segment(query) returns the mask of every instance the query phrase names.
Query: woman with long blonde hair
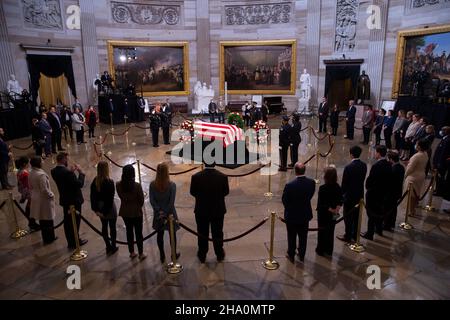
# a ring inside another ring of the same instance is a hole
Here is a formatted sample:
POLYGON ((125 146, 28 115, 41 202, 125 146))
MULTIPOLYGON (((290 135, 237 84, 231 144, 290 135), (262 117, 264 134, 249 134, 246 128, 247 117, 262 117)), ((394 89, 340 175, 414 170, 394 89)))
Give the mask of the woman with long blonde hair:
POLYGON ((100 217, 102 225, 102 235, 106 245, 106 252, 108 255, 116 253, 118 249, 116 245, 116 232, 117 210, 114 201, 115 187, 114 182, 109 175, 109 164, 105 161, 99 161, 97 165, 97 174, 91 184, 90 191, 91 209, 100 217), (108 225, 110 230, 109 235, 108 234, 108 225))
MULTIPOLYGON (((176 189, 176 185, 174 182, 170 181, 168 165, 165 163, 160 163, 157 167, 155 180, 150 183, 149 194, 150 202, 154 212, 153 222, 152 226, 157 232, 157 242, 160 253, 161 264, 165 262, 164 242, 164 231, 169 230, 168 217, 171 213, 175 219, 178 219, 175 207, 176 189)), ((177 259, 181 254, 176 253, 177 259)), ((176 235, 175 238, 175 247, 176 249, 176 235)), ((178 225, 175 228, 176 231, 179 227, 178 225)))

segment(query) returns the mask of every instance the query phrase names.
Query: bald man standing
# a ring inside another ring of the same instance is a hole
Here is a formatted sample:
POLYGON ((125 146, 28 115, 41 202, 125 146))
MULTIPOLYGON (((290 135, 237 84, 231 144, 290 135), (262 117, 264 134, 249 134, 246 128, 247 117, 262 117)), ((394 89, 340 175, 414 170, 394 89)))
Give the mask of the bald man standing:
POLYGON ((312 213, 311 200, 315 192, 315 181, 305 176, 306 166, 302 163, 297 162, 294 167, 296 178, 287 184, 286 185, 283 192, 282 201, 285 209, 284 216, 286 223, 288 242, 288 248, 286 256, 291 263, 294 263, 297 235, 299 240, 298 251, 298 255, 301 262, 304 262, 304 259, 306 251, 309 222, 313 217, 312 213))

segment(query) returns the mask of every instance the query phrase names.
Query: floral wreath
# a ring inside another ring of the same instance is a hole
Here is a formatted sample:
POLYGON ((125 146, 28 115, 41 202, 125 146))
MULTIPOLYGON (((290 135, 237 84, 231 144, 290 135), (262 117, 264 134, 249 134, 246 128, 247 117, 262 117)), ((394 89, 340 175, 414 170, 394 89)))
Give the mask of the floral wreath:
POLYGON ((244 121, 242 117, 239 113, 235 112, 233 112, 228 115, 228 124, 232 125, 236 125, 238 127, 242 129, 244 128, 244 121))
POLYGON ((267 142, 269 134, 270 134, 270 129, 266 122, 262 121, 263 120, 259 120, 253 125, 253 129, 255 130, 257 137, 259 143, 263 143, 267 142))
POLYGON ((182 135, 181 134, 180 141, 187 142, 192 142, 194 139, 194 129, 192 121, 188 120, 184 120, 180 125, 180 128, 183 130, 187 131, 189 133, 188 135, 185 131, 182 135))

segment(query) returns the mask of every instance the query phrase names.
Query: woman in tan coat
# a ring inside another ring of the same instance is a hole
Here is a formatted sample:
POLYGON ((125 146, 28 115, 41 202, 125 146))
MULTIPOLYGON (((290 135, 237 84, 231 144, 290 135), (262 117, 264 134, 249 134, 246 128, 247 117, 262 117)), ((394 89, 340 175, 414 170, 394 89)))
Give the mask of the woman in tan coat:
POLYGON ((418 203, 418 197, 420 197, 425 180, 426 174, 426 169, 428 161, 428 156, 427 151, 429 147, 429 142, 425 140, 421 140, 417 142, 416 147, 417 153, 412 156, 406 168, 405 175, 405 184, 404 189, 408 188, 409 183, 412 183, 412 189, 411 202, 410 206, 411 214, 415 214, 415 209, 418 203))
POLYGON ((55 217, 55 198, 54 194, 50 188, 49 177, 42 169, 42 161, 41 157, 33 157, 30 162, 32 169, 29 178, 29 182, 31 193, 31 200, 30 217, 40 222, 42 237, 44 244, 49 244, 56 240, 53 225, 53 221, 55 217))

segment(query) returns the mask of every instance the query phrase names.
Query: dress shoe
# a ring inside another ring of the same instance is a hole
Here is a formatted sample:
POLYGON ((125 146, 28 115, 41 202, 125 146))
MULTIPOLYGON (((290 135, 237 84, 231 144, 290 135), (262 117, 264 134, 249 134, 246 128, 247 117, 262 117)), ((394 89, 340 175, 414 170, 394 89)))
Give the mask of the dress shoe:
POLYGON ((82 246, 86 244, 87 242, 88 244, 88 240, 86 239, 79 239, 79 245, 82 246))
POLYGON ((158 145, 153 145, 153 147, 157 148, 158 147, 160 146, 158 145))
POLYGON ((109 255, 112 255, 116 253, 119 249, 118 247, 112 247, 111 249, 110 247, 109 255))
POLYGON ((145 259, 146 259, 147 255, 144 253, 140 254, 139 255, 139 260, 141 260, 141 261, 145 259))
POLYGON ((165 255, 160 255, 160 260, 161 264, 164 264, 165 262, 165 255))
POLYGON ((200 263, 203 263, 201 264, 205 263, 206 257, 204 256, 200 256, 202 255, 197 254, 198 260, 199 258, 200 263))
POLYGON ((341 235, 343 236, 336 236, 337 239, 347 243, 349 243, 351 240, 345 237, 345 235, 341 235))
POLYGON ((381 237, 383 237, 383 235, 382 231, 378 231, 377 233, 376 231, 377 235, 379 235, 381 237))
POLYGON ((137 253, 133 252, 131 253, 130 253, 129 257, 132 259, 136 258, 138 255, 137 253))
POLYGON ((294 167, 294 163, 293 165, 292 163, 288 165, 289 168, 293 168, 294 167))
POLYGON ((368 240, 373 241, 373 236, 370 236, 367 232, 363 234, 361 234, 361 237, 368 240))
POLYGON ((285 168, 279 168, 278 171, 282 172, 286 172, 288 170, 285 168))
POLYGON ((44 245, 48 245, 52 243, 56 240, 58 239, 58 237, 54 237, 54 239, 50 241, 44 242, 43 243, 44 245))
POLYGON ((217 256, 217 260, 218 262, 222 262, 225 258, 225 252, 223 252, 223 254, 219 256, 217 256))
POLYGON ((290 256, 289 254, 286 254, 286 258, 292 263, 294 264, 295 263, 295 259, 294 256, 290 256))
POLYGON ((324 257, 325 256, 324 252, 322 252, 316 249, 315 251, 317 255, 324 257))

